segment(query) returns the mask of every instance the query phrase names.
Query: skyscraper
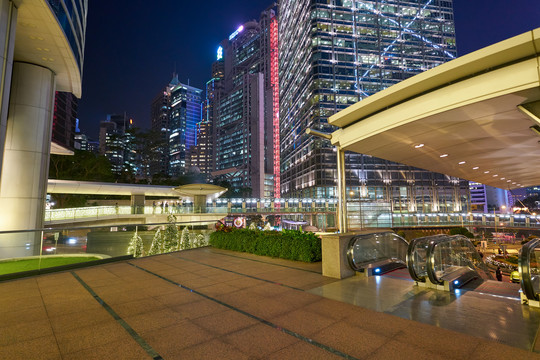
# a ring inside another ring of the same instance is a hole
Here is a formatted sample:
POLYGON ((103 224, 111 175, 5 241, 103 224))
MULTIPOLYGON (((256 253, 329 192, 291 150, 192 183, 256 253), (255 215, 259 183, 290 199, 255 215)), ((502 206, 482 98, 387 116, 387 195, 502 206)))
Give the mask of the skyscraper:
POLYGON ((274 190, 272 185, 276 168, 274 166, 277 148, 274 147, 274 119, 277 119, 277 94, 272 91, 277 88, 277 20, 275 12, 271 9, 263 11, 259 21, 251 21, 242 25, 226 39, 222 41, 218 49, 217 60, 212 66, 213 79, 207 84, 208 111, 212 111, 215 164, 213 175, 227 180, 235 188, 250 188, 253 197, 273 196, 274 190))
POLYGON ((196 143, 196 131, 197 125, 202 119, 202 90, 179 82, 178 84, 170 88, 169 149, 169 175, 175 177, 185 174, 187 155, 190 150, 196 143))
MULTIPOLYGON (((309 127, 326 133, 336 130, 326 122, 329 116, 383 89, 456 57, 456 51, 452 1, 432 0, 366 0, 358 1, 336 0, 321 1, 307 0, 282 0, 280 7, 280 43, 279 47, 280 65, 281 191, 283 195, 305 197, 336 197, 336 154, 327 141, 306 135, 305 130, 309 127)), ((467 197, 468 182, 440 174, 436 174, 364 155, 347 153, 347 186, 356 196, 387 201, 396 210, 414 211, 422 209, 431 211, 458 210, 461 206, 456 204, 467 197)))

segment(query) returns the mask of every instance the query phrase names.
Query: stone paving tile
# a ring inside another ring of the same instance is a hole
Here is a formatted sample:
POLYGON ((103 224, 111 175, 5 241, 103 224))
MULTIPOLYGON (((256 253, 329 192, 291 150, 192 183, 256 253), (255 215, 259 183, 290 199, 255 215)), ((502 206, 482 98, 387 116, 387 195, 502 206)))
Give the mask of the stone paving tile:
POLYGON ((86 349, 80 351, 62 355, 62 360, 93 360, 114 359, 145 360, 151 359, 151 356, 136 343, 133 339, 129 338, 120 341, 116 341, 86 349))
POLYGON ((133 316, 149 312, 160 310, 165 306, 153 298, 146 298, 144 299, 140 299, 129 302, 124 302, 117 304, 110 305, 113 309, 119 316, 124 317, 133 316))
POLYGON ((64 301, 52 302, 45 304, 46 309, 47 313, 50 318, 78 312, 85 310, 86 311, 99 310, 103 307, 88 294, 88 298, 82 299, 76 302, 70 301, 64 301))
POLYGON ((356 316, 356 308, 348 304, 333 300, 325 298, 320 298, 319 300, 312 303, 308 304, 304 307, 304 310, 308 311, 331 318, 335 320, 339 320, 347 318, 352 316, 356 316))
MULTIPOLYGON (((447 360, 448 358, 438 353, 416 347, 407 343, 391 340, 367 356, 371 360, 386 360, 390 359, 395 360, 408 360, 412 359, 419 360, 447 360)), ((468 359, 478 359, 475 356, 468 359)), ((494 357, 490 360, 496 359, 494 357)))
POLYGON ((389 341, 389 338, 384 336, 378 335, 373 333, 351 325, 344 322, 337 322, 314 334, 310 335, 310 338, 320 343, 324 344, 342 352, 361 359, 366 357, 389 341))
POLYGON ((26 341, 46 336, 53 335, 52 329, 48 318, 43 320, 38 320, 26 322, 21 322, 8 327, 1 327, 0 347, 23 341, 26 341))
POLYGON ((178 313, 183 317, 189 319, 195 319, 206 316, 211 315, 219 316, 217 315, 229 309, 208 299, 199 298, 202 300, 174 306, 170 306, 171 309, 178 313))
POLYGON ((250 327, 239 330, 225 335, 220 338, 222 341, 232 345, 249 356, 256 358, 267 358, 269 354, 276 352, 293 344, 299 341, 297 338, 272 327, 258 323, 250 327))
POLYGON ((251 279, 253 278, 240 277, 240 278, 224 282, 224 284, 226 284, 234 287, 240 290, 242 289, 251 288, 257 286, 261 284, 261 280, 251 279))
POLYGON ((319 314, 301 309, 297 309, 280 316, 276 317, 271 320, 274 324, 305 336, 309 336, 322 330, 337 322, 335 320, 319 314))
POLYGON ((43 307, 42 298, 39 292, 32 292, 27 295, 27 297, 21 298, 8 295, 0 294, 0 314, 8 312, 26 309, 38 307, 43 307))
POLYGON ((244 359, 249 360, 250 358, 248 355, 243 353, 232 345, 229 344, 217 339, 213 339, 185 349, 175 353, 175 358, 182 359, 229 359, 242 360, 244 359))
POLYGON ((14 326, 20 323, 42 320, 47 320, 48 316, 44 306, 41 302, 36 301, 36 306, 30 307, 26 307, 22 309, 11 309, 8 311, 0 311, 0 335, 2 332, 2 328, 10 326, 14 326))
POLYGON ((469 336, 444 329, 416 322, 411 322, 409 326, 404 328, 397 334, 393 337, 395 341, 406 342, 419 348, 428 350, 442 355, 450 359, 464 359, 469 357, 482 340, 479 338, 469 336), (434 337, 438 341, 433 341, 434 337), (431 334, 428 336, 425 334, 431 334))
POLYGON ((340 359, 343 360, 343 357, 339 356, 321 348, 311 345, 303 341, 298 341, 292 345, 275 352, 269 355, 266 359, 273 360, 336 360, 340 359))
POLYGON ((242 329, 247 328, 259 323, 258 321, 236 311, 232 310, 226 310, 218 314, 218 316, 212 314, 204 317, 200 317, 192 320, 193 323, 210 332, 220 335, 231 333, 242 329))
POLYGON ((68 314, 61 314, 57 316, 49 318, 53 330, 55 334, 74 330, 79 328, 103 323, 104 322, 114 322, 113 318, 106 310, 102 308, 92 310, 86 309, 80 309, 80 311, 68 314))
POLYGON ((485 360, 502 359, 517 359, 524 360, 533 359, 537 360, 540 359, 540 353, 534 353, 501 344, 496 343, 482 340, 479 345, 475 348, 473 352, 468 355, 468 358, 473 359, 485 360))
POLYGON ((186 319, 179 313, 169 309, 160 309, 158 310, 152 311, 132 316, 127 316, 123 318, 136 332, 146 332, 170 326, 186 319))
POLYGON ((108 343, 118 341, 127 341, 132 340, 131 336, 124 330, 124 328, 114 321, 110 321, 79 328, 66 332, 56 334, 57 343, 62 355, 78 352, 82 350, 96 348, 108 343))
POLYGON ((411 326, 411 321, 395 316, 389 314, 381 313, 370 310, 357 307, 353 307, 353 311, 350 315, 343 319, 343 321, 357 327, 381 336, 392 337, 411 326))
POLYGON ((46 360, 61 360, 62 358, 54 336, 52 335, 48 335, 26 341, 22 341, 6 346, 0 346, 0 359, 13 360, 19 359, 46 360))
POLYGON ((209 286, 199 285, 201 286, 195 286, 195 289, 200 292, 211 297, 215 297, 219 295, 235 292, 239 291, 239 288, 229 285, 225 283, 220 283, 216 284, 213 284, 209 286))
MULTIPOLYGON (((213 333, 207 331, 191 322, 190 320, 183 320, 183 321, 168 327, 163 328, 148 332, 143 332, 140 334, 151 347, 156 351, 165 359, 181 358, 175 356, 179 351, 185 348, 212 340, 214 337, 213 333)), ((202 359, 202 356, 196 356, 187 359, 202 359)))
POLYGON ((164 305, 171 307, 184 304, 200 301, 201 297, 195 293, 187 291, 183 289, 176 287, 173 292, 168 293, 164 294, 157 293, 152 296, 152 298, 164 305))

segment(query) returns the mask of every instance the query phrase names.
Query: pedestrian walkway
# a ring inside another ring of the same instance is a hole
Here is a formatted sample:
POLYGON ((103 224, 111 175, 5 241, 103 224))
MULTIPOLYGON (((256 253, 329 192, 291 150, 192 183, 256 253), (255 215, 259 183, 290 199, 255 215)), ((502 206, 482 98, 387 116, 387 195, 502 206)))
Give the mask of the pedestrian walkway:
MULTIPOLYGON (((397 316, 350 303, 329 298, 330 287, 344 282, 320 275, 320 264, 307 264, 212 249, 204 248, 150 257, 0 283, 0 359, 353 359, 500 359, 504 358, 539 359, 540 355, 515 346, 511 346, 397 316)), ((463 328, 483 318, 479 317, 464 321, 463 328)), ((427 312, 440 304, 424 303, 427 312)), ((411 282, 393 279, 407 283, 410 291, 415 291, 411 282)), ((393 294, 398 298, 403 294, 393 294)))

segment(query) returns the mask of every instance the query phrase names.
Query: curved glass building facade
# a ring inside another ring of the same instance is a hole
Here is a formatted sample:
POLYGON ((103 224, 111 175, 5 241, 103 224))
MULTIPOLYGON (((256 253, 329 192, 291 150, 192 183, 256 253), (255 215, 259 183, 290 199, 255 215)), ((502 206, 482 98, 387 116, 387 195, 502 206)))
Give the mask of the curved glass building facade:
POLYGON ((49 5, 64 33, 69 43, 74 56, 75 56, 80 71, 82 71, 86 25, 86 16, 88 8, 88 0, 46 0, 49 5))

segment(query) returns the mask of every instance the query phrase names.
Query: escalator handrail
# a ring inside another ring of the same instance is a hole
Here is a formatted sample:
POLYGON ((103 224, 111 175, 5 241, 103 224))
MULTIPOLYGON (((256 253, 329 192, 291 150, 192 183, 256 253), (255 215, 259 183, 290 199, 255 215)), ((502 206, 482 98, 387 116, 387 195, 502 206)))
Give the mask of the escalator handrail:
MULTIPOLYGON (((427 238, 432 239, 442 238, 446 238, 448 236, 441 234, 439 235, 433 235, 425 237, 416 238, 410 241, 407 251, 407 267, 410 275, 413 280, 421 282, 425 282, 425 278, 418 275, 414 269, 415 267, 415 260, 414 253, 417 247, 417 243, 428 240, 427 238)), ((428 249, 426 249, 426 256, 428 256, 428 249)), ((427 258, 426 261, 427 263, 427 258)))
MULTIPOLYGON (((348 263, 351 268, 355 271, 359 271, 363 268, 357 265, 354 261, 353 254, 354 249, 354 245, 359 238, 372 237, 370 236, 381 237, 390 235, 396 237, 404 241, 408 245, 405 239, 393 232, 388 231, 388 232, 373 233, 369 234, 364 234, 353 236, 349 241, 346 254, 348 263)), ((398 260, 393 262, 399 262, 398 260)))
MULTIPOLYGON (((434 239, 429 242, 427 250, 426 268, 428 277, 430 281, 434 284, 443 285, 444 281, 437 279, 435 272, 435 257, 434 250, 436 245, 443 242, 443 241, 435 241, 439 239, 434 239)), ((438 238, 444 240, 448 239, 450 237, 438 238)))
POLYGON ((408 271, 411 277, 414 281, 423 282, 425 282, 425 278, 419 276, 414 269, 415 265, 414 259, 415 261, 414 252, 415 252, 417 243, 424 238, 417 238, 410 241, 407 251, 407 265, 408 271))
POLYGON ((522 246, 521 252, 519 260, 519 264, 521 279, 521 287, 527 299, 534 300, 539 300, 539 296, 535 291, 532 282, 530 262, 530 257, 536 247, 536 246, 540 244, 540 238, 536 238, 531 240, 522 246))

